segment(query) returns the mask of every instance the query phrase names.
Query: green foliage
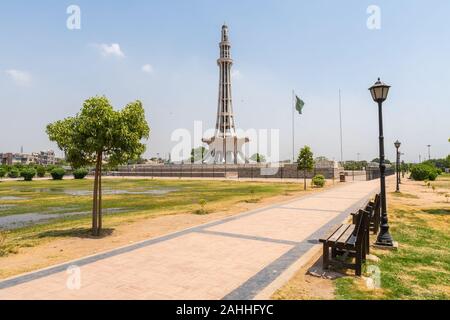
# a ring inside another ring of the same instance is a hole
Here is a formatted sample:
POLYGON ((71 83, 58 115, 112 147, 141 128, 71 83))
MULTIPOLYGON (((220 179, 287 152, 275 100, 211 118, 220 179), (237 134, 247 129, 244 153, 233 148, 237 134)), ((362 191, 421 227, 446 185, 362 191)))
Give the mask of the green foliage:
POLYGON ((44 177, 46 172, 46 168, 44 166, 40 165, 39 165, 37 166, 36 167, 37 176, 39 177, 44 177))
POLYGON ((300 170, 312 170, 314 167, 314 163, 313 154, 309 146, 304 146, 300 151, 297 160, 297 169, 300 170))
POLYGON ((115 165, 126 164, 128 160, 137 159, 145 150, 145 145, 140 141, 149 136, 149 128, 145 118, 145 113, 141 102, 137 101, 130 103, 121 111, 115 111, 106 97, 94 97, 85 101, 80 113, 75 116, 58 121, 47 126, 47 132, 51 141, 55 141, 61 149, 65 151, 67 160, 75 168, 95 164, 99 153, 108 158, 109 165, 115 165))
POLYGON ((63 168, 59 167, 57 167, 53 169, 52 170, 50 173, 54 181, 55 180, 62 180, 66 172, 63 168))
POLYGON ((73 175, 75 179, 84 179, 89 172, 86 168, 78 168, 73 171, 73 175))
POLYGON ((24 178, 25 181, 32 181, 32 180, 36 174, 36 170, 33 168, 25 168, 20 172, 20 176, 24 178))
POLYGON ((192 163, 199 162, 203 160, 208 151, 205 147, 201 146, 199 147, 194 149, 194 147, 191 151, 191 155, 190 162, 192 163))
POLYGON ((449 168, 450 166, 450 156, 449 154, 446 158, 438 159, 431 159, 423 162, 423 164, 427 164, 442 170, 442 169, 449 168))
MULTIPOLYGON (((378 163, 380 162, 379 158, 375 158, 370 162, 378 163)), ((391 161, 387 159, 385 159, 384 162, 386 164, 391 164, 391 161)))
POLYGON ((205 199, 200 199, 198 202, 200 206, 200 209, 195 210, 194 213, 197 214, 201 215, 206 214, 209 212, 205 209, 206 203, 207 205, 207 200, 205 199))
POLYGON ((7 169, 3 167, 0 167, 0 178, 4 178, 7 173, 7 169))
POLYGON ((14 168, 20 171, 23 167, 24 169, 24 165, 20 163, 16 163, 14 164, 13 164, 12 168, 14 168))
POLYGON ((47 165, 46 170, 49 174, 53 169, 59 167, 55 165, 47 165))
POLYGON ((13 168, 9 170, 8 175, 9 178, 18 178, 20 176, 20 172, 17 168, 13 168))
POLYGON ((345 162, 343 165, 344 169, 347 170, 362 170, 367 167, 367 161, 345 161, 345 162))
POLYGON ((411 169, 411 178, 417 181, 421 181, 428 180, 434 181, 437 178, 438 174, 436 168, 429 164, 428 164, 422 163, 424 164, 420 164, 414 165, 411 169))
POLYGON ((304 190, 308 189, 307 188, 306 181, 306 171, 311 171, 314 167, 314 163, 313 154, 309 146, 304 146, 300 151, 297 160, 297 170, 303 170, 304 174, 304 190))
POLYGON ((314 186, 319 187, 324 187, 324 186, 326 182, 325 177, 322 175, 317 175, 313 177, 312 182, 314 186))
POLYGON ((135 159, 133 159, 128 161, 128 165, 144 164, 146 163, 146 160, 144 158, 140 157, 139 157, 135 159))
POLYGON ((113 167, 126 163, 131 160, 137 159, 145 150, 145 145, 140 141, 149 137, 150 130, 145 117, 145 112, 141 102, 137 101, 128 104, 120 111, 115 111, 106 97, 95 96, 85 101, 81 110, 76 116, 55 122, 47 126, 47 133, 51 141, 55 141, 66 154, 66 159, 75 169, 96 164, 94 184, 92 232, 96 236, 100 235, 102 222, 100 207, 99 186, 99 177, 102 167, 103 157, 108 160, 108 166, 113 167))
POLYGON ((252 160, 258 163, 262 163, 266 162, 266 160, 265 156, 259 153, 257 153, 253 154, 250 158, 250 160, 252 160))

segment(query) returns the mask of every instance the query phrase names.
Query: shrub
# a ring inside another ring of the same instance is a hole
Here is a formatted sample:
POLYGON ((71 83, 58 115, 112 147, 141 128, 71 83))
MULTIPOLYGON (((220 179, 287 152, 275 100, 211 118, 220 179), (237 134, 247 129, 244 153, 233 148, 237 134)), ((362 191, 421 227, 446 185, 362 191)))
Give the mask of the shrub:
POLYGON ((73 175, 75 179, 81 179, 85 178, 88 173, 88 170, 84 168, 78 168, 73 171, 73 175))
POLYGON ((37 176, 40 177, 44 177, 46 173, 46 170, 44 166, 40 165, 36 167, 37 176))
POLYGON ((411 178, 417 181, 421 181, 428 180, 434 181, 437 178, 438 174, 436 168, 430 165, 426 164, 417 164, 419 165, 414 165, 411 170, 411 178))
POLYGON ((8 177, 11 178, 18 178, 20 174, 20 171, 16 168, 12 168, 8 173, 8 177))
POLYGON ((432 170, 430 173, 429 178, 431 181, 435 181, 438 176, 438 174, 437 170, 432 170))
POLYGON ((205 209, 206 203, 207 205, 207 200, 205 199, 200 199, 198 202, 200 206, 200 209, 195 210, 194 213, 200 215, 206 214, 209 212, 205 209))
POLYGON ((326 181, 324 176, 322 175, 317 175, 313 177, 312 182, 315 187, 323 187, 325 185, 326 181))
POLYGON ((0 178, 6 177, 4 176, 7 174, 7 170, 4 168, 0 168, 0 178))
POLYGON ((64 169, 60 167, 59 167, 52 169, 50 173, 54 181, 55 180, 62 180, 65 174, 66 173, 64 169))
POLYGON ((36 170, 33 168, 25 168, 20 172, 20 176, 24 178, 25 181, 32 181, 33 178, 36 174, 36 170))

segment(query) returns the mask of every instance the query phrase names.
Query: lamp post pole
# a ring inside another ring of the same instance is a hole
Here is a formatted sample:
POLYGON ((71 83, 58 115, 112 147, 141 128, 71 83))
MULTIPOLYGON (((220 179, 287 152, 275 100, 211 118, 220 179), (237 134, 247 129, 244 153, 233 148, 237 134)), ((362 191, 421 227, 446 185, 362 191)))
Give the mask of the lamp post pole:
POLYGON ((380 246, 393 247, 393 241, 392 237, 389 232, 389 228, 387 211, 386 198, 385 171, 386 166, 385 165, 384 141, 383 126, 382 105, 383 101, 385 101, 390 87, 383 83, 379 80, 369 89, 371 92, 373 100, 378 103, 379 132, 379 153, 380 182, 381 214, 380 231, 377 238, 376 244, 380 246))
POLYGON ((400 154, 399 152, 400 142, 397 140, 394 144, 396 148, 396 192, 400 192, 399 186, 400 182, 400 154))

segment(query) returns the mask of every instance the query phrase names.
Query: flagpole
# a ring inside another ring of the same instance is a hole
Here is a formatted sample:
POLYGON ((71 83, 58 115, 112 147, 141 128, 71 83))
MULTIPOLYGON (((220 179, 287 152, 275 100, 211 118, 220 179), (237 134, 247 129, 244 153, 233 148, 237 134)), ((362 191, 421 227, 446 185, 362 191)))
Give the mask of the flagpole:
POLYGON ((295 112, 294 114, 295 106, 295 93, 293 89, 292 92, 292 159, 294 164, 295 162, 295 150, 294 152, 295 146, 295 140, 294 129, 295 131, 294 122, 294 118, 295 112))
POLYGON ((342 138, 343 140, 342 127, 342 120, 341 103, 341 91, 339 88, 339 112, 340 130, 340 152, 341 164, 343 161, 343 145, 342 138))

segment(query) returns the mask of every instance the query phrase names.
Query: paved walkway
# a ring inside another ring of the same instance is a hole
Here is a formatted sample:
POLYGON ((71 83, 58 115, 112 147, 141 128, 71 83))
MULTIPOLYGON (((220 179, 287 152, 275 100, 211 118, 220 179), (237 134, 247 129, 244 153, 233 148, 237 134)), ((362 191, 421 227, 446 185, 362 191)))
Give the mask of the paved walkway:
POLYGON ((0 282, 0 299, 253 299, 317 244, 317 239, 334 225, 342 222, 350 213, 358 208, 378 190, 378 180, 373 181, 349 183, 323 192, 262 208, 157 238, 147 240, 139 243, 5 280, 0 282), (69 269, 73 265, 80 269, 69 269))

